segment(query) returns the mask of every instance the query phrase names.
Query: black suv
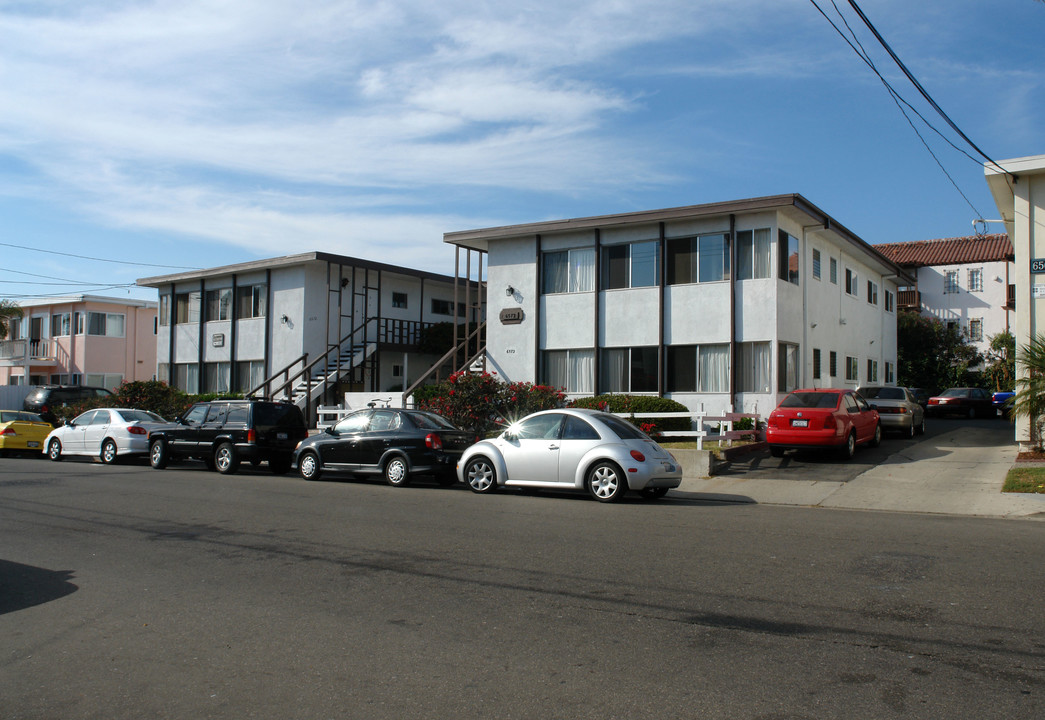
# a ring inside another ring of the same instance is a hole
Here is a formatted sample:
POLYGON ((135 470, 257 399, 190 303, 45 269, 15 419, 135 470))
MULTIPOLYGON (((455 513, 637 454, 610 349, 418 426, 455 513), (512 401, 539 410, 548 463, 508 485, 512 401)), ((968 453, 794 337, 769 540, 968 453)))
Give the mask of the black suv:
POLYGON ((255 465, 267 460, 270 469, 277 474, 285 474, 291 467, 291 457, 298 442, 307 437, 308 431, 301 410, 293 404, 258 400, 216 400, 196 403, 183 415, 170 424, 152 430, 149 435, 151 466, 157 469, 165 468, 170 460, 185 458, 201 459, 209 467, 227 475, 236 472, 241 461, 248 461, 255 465))
POLYGON ((97 398, 104 398, 112 396, 111 392, 105 388, 85 386, 67 385, 46 385, 32 389, 25 398, 23 404, 23 410, 38 414, 46 421, 57 426, 57 418, 54 411, 59 407, 71 405, 84 401, 97 398))

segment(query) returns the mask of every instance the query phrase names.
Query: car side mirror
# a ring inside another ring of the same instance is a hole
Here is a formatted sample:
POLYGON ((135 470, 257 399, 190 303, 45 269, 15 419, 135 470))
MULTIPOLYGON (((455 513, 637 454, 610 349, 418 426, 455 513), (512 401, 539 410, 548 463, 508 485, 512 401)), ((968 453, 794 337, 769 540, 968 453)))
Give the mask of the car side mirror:
POLYGON ((329 426, 323 429, 326 434, 332 435, 336 435, 338 434, 336 430, 335 431, 334 426, 329 426))

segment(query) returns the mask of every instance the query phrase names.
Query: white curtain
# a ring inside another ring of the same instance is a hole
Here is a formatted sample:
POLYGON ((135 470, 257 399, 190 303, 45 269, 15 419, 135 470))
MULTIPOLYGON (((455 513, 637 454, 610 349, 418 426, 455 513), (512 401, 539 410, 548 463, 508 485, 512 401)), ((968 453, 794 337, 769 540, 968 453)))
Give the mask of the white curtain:
POLYGON ((569 393, 593 393, 594 361, 594 354, 592 350, 572 350, 568 352, 569 362, 569 374, 566 386, 569 393))
POLYGON ((767 278, 771 277, 770 266, 771 231, 767 228, 754 230, 752 261, 752 277, 757 278, 767 278))
POLYGON ((564 252, 544 253, 543 260, 543 293, 559 293, 566 292, 568 288, 568 253, 564 252))
POLYGON ((785 387, 781 389, 786 392, 792 391, 798 388, 799 382, 799 346, 794 344, 786 344, 784 353, 785 369, 785 387))
POLYGON ((589 292, 595 290, 595 248, 573 249, 569 252, 570 261, 570 292, 589 292))
POLYGON ((602 379, 602 392, 617 393, 629 391, 627 370, 628 350, 621 348, 603 350, 603 365, 601 369, 602 379))
POLYGON ((544 354, 544 383, 555 388, 568 388, 568 355, 566 351, 546 351, 544 354))
POLYGON ((741 343, 738 348, 739 391, 744 392, 756 392, 769 393, 771 388, 771 354, 770 342, 758 342, 756 343, 741 343))
POLYGON ((700 346, 698 363, 699 391, 704 392, 729 392, 729 346, 724 344, 700 346))

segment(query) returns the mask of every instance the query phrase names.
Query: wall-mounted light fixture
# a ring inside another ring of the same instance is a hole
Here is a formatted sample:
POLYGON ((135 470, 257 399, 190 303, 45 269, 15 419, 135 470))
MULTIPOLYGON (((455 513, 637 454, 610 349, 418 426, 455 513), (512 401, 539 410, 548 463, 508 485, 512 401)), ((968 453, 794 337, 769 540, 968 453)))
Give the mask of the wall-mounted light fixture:
POLYGON ((514 287, 510 285, 506 287, 506 296, 510 297, 514 296, 514 295, 516 291, 514 287))
POLYGON ((847 324, 847 320, 844 318, 840 318, 839 320, 839 324, 841 325, 845 325, 847 324))
POLYGON ((815 323, 811 323, 810 327, 811 329, 815 329, 817 327, 817 323, 813 322, 815 323))
POLYGON ((289 317, 285 314, 283 314, 280 319, 281 323, 285 325, 290 323, 289 322, 289 317))
POLYGON ((347 278, 342 278, 340 282, 341 287, 344 288, 349 284, 349 279, 347 278))
POLYGON ((870 345, 873 345, 875 342, 874 338, 873 340, 872 338, 869 342, 870 345))

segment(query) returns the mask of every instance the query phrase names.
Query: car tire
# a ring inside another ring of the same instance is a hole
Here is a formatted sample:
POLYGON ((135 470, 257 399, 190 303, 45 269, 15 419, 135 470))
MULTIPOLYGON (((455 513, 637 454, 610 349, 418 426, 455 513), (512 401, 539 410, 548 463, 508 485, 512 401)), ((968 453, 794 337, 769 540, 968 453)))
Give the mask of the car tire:
POLYGON ((47 455, 50 460, 58 462, 62 460, 62 448, 61 443, 56 437, 49 442, 47 450, 47 455))
POLYGON ((150 464, 154 469, 162 469, 166 468, 169 461, 169 454, 166 444, 163 440, 158 439, 151 441, 149 454, 150 464))
POLYGON ((317 454, 313 452, 305 452, 298 458, 298 468, 300 476, 305 480, 310 481, 317 480, 322 476, 321 464, 317 454))
POLYGON ((784 448, 779 447, 775 446, 770 446, 769 448, 771 456, 775 458, 782 458, 785 452, 784 448))
POLYGON ((977 416, 975 407, 970 407, 968 410, 967 415, 968 419, 975 419, 977 416))
POLYGON ((281 456, 269 458, 268 467, 272 473, 278 475, 285 475, 290 471, 292 463, 290 457, 281 456))
POLYGON ((881 443, 882 436, 882 432, 880 423, 876 423, 875 429, 872 438, 869 443, 870 447, 879 447, 881 443))
POLYGON ((490 460, 482 456, 478 456, 468 461, 464 473, 465 480, 472 491, 481 494, 493 493, 497 488, 497 472, 490 460))
POLYGON ((628 490, 626 477, 620 467, 614 463, 606 461, 596 463, 587 473, 585 485, 590 495, 599 502, 619 502, 628 490))
POLYGON ((383 471, 383 475, 386 482, 390 485, 396 487, 402 487, 408 484, 410 480, 409 468, 405 457, 398 455, 394 455, 384 464, 383 471))
POLYGON ((841 455, 843 460, 851 460, 855 454, 856 444, 856 438, 855 431, 851 431, 847 437, 846 443, 841 447, 841 455))
POLYGON ((115 464, 118 459, 118 449, 116 443, 112 439, 108 439, 103 442, 101 449, 100 456, 101 461, 105 464, 115 464))
POLYGON ((670 488, 662 487, 656 487, 654 488, 645 488, 640 491, 640 495, 643 499, 650 500, 656 500, 664 497, 668 492, 670 488))
POLYGON ((924 414, 920 423, 916 429, 916 434, 920 435, 924 435, 926 430, 925 419, 924 414))
POLYGON ((219 473, 228 475, 236 473, 239 467, 240 459, 235 448, 231 443, 223 442, 214 450, 214 462, 215 468, 219 473))

